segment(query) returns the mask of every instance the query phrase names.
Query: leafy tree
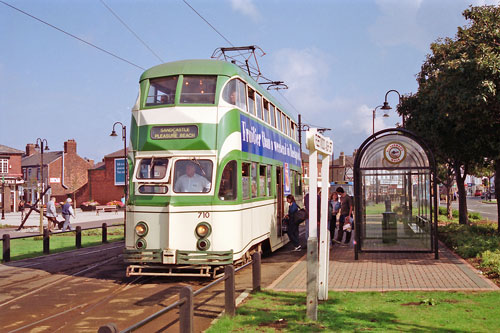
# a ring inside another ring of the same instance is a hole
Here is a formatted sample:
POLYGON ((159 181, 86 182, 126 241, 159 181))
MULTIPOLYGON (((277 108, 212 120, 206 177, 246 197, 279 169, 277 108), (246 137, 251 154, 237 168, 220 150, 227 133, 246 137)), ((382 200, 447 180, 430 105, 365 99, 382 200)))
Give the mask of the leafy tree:
MULTIPOLYGON (((500 174, 500 91, 500 18, 500 6, 482 6, 480 7, 471 7, 463 12, 464 17, 470 21, 468 26, 459 29, 455 38, 444 38, 430 45, 432 54, 428 55, 417 77, 419 88, 416 94, 403 97, 402 102, 398 110, 406 119, 407 128, 414 131, 427 140, 441 161, 449 163, 454 169, 459 195, 459 221, 463 224, 468 223, 465 185, 465 178, 469 171, 482 163, 485 157, 495 161, 496 175, 500 174)), ((500 182, 496 176, 496 183, 500 182)), ((500 203, 498 209, 500 214, 500 203)))

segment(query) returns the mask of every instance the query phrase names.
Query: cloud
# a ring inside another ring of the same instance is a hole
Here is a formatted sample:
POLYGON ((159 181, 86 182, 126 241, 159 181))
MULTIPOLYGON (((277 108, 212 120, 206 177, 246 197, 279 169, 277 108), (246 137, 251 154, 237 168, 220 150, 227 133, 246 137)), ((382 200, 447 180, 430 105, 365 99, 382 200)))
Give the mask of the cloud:
POLYGON ((257 21, 261 18, 261 15, 255 6, 252 0, 230 0, 232 8, 236 11, 241 13, 246 16, 250 17, 252 20, 257 21))
POLYGON ((443 0, 439 1, 431 0, 376 0, 379 14, 374 23, 368 28, 368 32, 372 40, 381 47, 401 46, 409 46, 424 52, 428 52, 430 43, 441 37, 453 37, 457 31, 457 27, 465 25, 466 22, 461 13, 472 4, 473 6, 490 5, 498 5, 500 0, 443 0))
POLYGON ((290 88, 282 93, 288 96, 293 102, 295 107, 301 110, 309 110, 313 113, 320 112, 328 107, 329 101, 323 97, 328 90, 327 84, 328 74, 330 70, 330 66, 329 56, 318 49, 314 48, 306 49, 282 49, 273 53, 272 60, 272 71, 273 79, 284 81, 290 88))
MULTIPOLYGON (((331 84, 331 76, 335 71, 336 60, 330 55, 317 48, 307 48, 305 49, 282 49, 271 54, 271 78, 284 81, 288 86, 289 90, 281 90, 279 94, 274 94, 286 109, 293 114, 295 109, 302 114, 303 123, 319 127, 332 128, 324 134, 333 139, 336 154, 341 151, 351 154, 368 136, 372 134, 373 108, 356 99, 342 98, 331 84), (284 100, 281 95, 286 96, 284 100)), ((383 113, 378 109, 375 120, 375 131, 391 127, 394 119, 382 117, 383 113)))

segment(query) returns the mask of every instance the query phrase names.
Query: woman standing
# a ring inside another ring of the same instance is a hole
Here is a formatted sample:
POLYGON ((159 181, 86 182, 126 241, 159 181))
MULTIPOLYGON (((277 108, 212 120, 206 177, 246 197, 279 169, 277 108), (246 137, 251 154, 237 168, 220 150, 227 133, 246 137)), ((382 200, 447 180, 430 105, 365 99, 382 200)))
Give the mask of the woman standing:
POLYGON ((337 221, 337 215, 339 211, 341 206, 337 192, 334 191, 330 196, 328 208, 329 212, 328 219, 329 223, 330 237, 331 242, 333 243, 334 239, 337 221))
POLYGON ((299 229, 298 231, 299 224, 296 220, 295 215, 299 208, 295 201, 294 196, 290 194, 286 199, 289 206, 288 214, 284 217, 288 220, 288 226, 287 233, 291 242, 294 246, 294 251, 301 251, 301 246, 299 242, 299 229))

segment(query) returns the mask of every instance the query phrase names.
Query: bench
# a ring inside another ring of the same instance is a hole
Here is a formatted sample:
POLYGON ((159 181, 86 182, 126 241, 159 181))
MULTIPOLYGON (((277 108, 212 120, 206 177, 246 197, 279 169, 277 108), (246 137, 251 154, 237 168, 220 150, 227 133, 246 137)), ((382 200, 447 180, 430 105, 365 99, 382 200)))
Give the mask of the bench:
POLYGON ((100 215, 99 214, 100 211, 105 212, 115 212, 116 215, 118 213, 118 209, 116 205, 98 205, 100 206, 96 206, 96 215, 100 215))

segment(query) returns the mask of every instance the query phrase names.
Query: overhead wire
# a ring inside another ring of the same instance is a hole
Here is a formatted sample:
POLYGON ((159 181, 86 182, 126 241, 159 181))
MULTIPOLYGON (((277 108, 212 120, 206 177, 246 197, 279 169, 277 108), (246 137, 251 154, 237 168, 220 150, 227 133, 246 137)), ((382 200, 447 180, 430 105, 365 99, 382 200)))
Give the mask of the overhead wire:
POLYGON ((221 33, 207 20, 195 9, 185 0, 182 1, 189 7, 204 21, 220 36, 228 43, 233 47, 236 47, 221 33))
POLYGON ((100 0, 100 1, 112 14, 118 21, 124 25, 126 29, 130 31, 148 50, 162 63, 166 62, 153 50, 153 49, 136 34, 124 21, 124 20, 119 17, 104 1, 105 0, 100 0))
POLYGON ((115 54, 85 40, 64 30, 45 21, 14 6, 2 0, 0 0, 0 4, 1 3, 19 12, 48 26, 84 43, 109 55, 142 70, 146 69, 134 63, 115 54))

